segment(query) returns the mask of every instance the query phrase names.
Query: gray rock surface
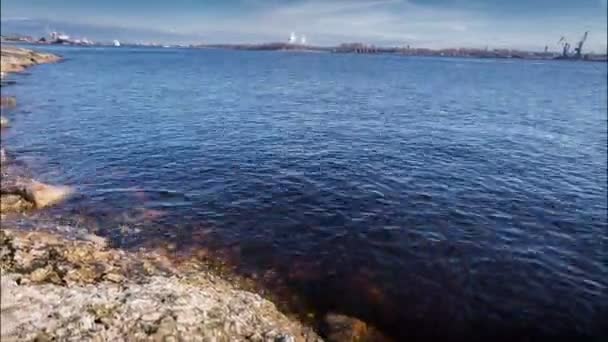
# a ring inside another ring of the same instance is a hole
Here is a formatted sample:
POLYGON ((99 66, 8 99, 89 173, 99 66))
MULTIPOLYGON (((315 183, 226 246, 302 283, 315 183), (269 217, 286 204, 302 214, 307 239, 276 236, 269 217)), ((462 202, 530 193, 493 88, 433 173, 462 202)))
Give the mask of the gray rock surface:
POLYGON ((273 304, 252 293, 236 290, 222 285, 199 287, 190 284, 176 277, 151 277, 148 282, 141 284, 131 283, 119 284, 104 282, 95 285, 64 287, 51 284, 35 285, 18 285, 19 274, 2 274, 2 340, 31 340, 42 336, 58 340, 85 340, 98 339, 110 341, 125 340, 142 340, 240 341, 288 341, 303 340, 302 336, 295 337, 289 321, 277 312, 273 304))
POLYGON ((46 233, 5 230, 0 232, 1 303, 0 312, 2 324, 0 336, 2 341, 64 340, 79 341, 315 341, 321 340, 313 331, 279 312, 274 304, 254 293, 242 290, 198 265, 195 272, 185 270, 152 252, 137 254, 108 248, 103 238, 90 236, 87 241, 67 240, 60 236, 46 233))

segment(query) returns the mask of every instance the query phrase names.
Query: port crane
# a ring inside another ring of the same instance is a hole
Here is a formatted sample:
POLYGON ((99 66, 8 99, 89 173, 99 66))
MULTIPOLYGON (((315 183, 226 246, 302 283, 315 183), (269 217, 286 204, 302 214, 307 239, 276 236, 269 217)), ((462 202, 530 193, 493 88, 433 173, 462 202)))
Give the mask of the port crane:
MULTIPOLYGON (((582 52, 583 46, 587 39, 589 31, 586 31, 583 36, 581 40, 577 43, 575 48, 574 49, 574 58, 579 59, 582 57, 582 52)), ((569 56, 570 52, 571 45, 566 39, 563 35, 556 44, 563 46, 562 47, 562 57, 571 57, 570 54, 569 56)))
POLYGON ((562 49, 562 55, 563 57, 567 57, 569 53, 570 45, 564 36, 562 36, 557 43, 559 46, 561 43, 562 49))
POLYGON ((588 31, 586 31, 583 36, 581 40, 577 43, 577 47, 574 49, 576 58, 581 58, 582 50, 584 44, 588 36, 588 31))

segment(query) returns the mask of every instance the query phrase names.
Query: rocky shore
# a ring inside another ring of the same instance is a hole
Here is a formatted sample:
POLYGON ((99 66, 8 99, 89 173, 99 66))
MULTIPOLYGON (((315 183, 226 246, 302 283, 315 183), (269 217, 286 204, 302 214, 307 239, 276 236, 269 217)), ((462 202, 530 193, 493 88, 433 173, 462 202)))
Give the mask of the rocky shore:
MULTIPOLYGON (((0 172, 1 176, 0 191, 0 216, 13 212, 21 212, 33 209, 46 207, 58 203, 70 195, 72 191, 69 187, 48 185, 37 181, 27 175, 27 171, 23 166, 16 163, 9 157, 3 145, 0 149, 0 172)), ((51 63, 59 61, 60 57, 50 54, 36 52, 25 49, 2 45, 0 50, 1 54, 0 65, 2 79, 7 78, 9 73, 21 72, 27 68, 37 64, 46 63, 51 63)), ((14 97, 6 96, 0 96, 0 109, 3 113, 0 117, 0 126, 3 130, 9 126, 10 120, 4 116, 4 111, 9 111, 17 105, 17 101, 14 97)))
POLYGON ((38 64, 49 63, 53 63, 59 61, 61 57, 51 54, 38 52, 26 49, 9 46, 3 44, 0 48, 0 54, 1 58, 0 67, 1 74, 0 77, 4 78, 8 73, 21 72, 30 67, 38 64))

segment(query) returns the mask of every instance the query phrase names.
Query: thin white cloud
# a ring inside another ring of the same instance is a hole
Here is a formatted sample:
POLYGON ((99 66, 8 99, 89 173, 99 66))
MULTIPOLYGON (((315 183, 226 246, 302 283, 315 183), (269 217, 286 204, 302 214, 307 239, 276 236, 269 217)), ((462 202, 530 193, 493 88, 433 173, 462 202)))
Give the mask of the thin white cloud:
POLYGON ((467 31, 469 27, 482 24, 479 19, 463 11, 430 8, 412 4, 402 0, 330 1, 311 0, 292 4, 285 4, 256 11, 234 18, 223 18, 216 20, 207 20, 205 24, 196 21, 184 26, 184 30, 189 33, 211 30, 228 31, 251 34, 255 33, 265 36, 272 36, 283 40, 292 30, 307 35, 312 43, 330 44, 345 40, 395 44, 430 44, 432 36, 440 34, 446 36, 445 43, 454 43, 450 36, 467 31))
POLYGON ((32 19, 28 17, 27 17, 4 17, 3 16, 2 21, 28 21, 32 19))

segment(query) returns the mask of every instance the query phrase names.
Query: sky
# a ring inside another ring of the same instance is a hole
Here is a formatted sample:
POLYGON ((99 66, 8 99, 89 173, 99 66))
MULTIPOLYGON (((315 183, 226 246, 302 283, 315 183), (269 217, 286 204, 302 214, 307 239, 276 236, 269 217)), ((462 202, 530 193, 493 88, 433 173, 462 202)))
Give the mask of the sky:
POLYGON ((578 41, 586 30, 590 32, 586 47, 587 51, 606 52, 607 29, 607 0, 191 0, 1 0, 2 32, 42 35, 49 30, 63 31, 72 35, 101 40, 118 39, 131 41, 169 43, 252 43, 286 41, 291 31, 306 36, 308 43, 318 45, 333 45, 345 42, 361 42, 383 46, 407 45, 432 48, 463 47, 515 48, 541 50, 547 45, 552 50, 559 50, 557 42, 563 35, 572 43, 578 41))

